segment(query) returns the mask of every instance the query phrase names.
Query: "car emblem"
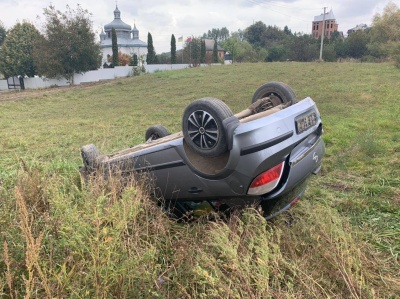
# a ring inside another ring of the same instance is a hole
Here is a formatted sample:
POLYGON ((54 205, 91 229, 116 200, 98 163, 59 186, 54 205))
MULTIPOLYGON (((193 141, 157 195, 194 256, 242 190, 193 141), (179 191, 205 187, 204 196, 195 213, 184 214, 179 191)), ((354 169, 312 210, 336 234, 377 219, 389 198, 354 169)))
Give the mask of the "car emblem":
POLYGON ((317 154, 316 153, 315 151, 313 154, 313 161, 314 159, 315 163, 318 163, 319 158, 317 154))

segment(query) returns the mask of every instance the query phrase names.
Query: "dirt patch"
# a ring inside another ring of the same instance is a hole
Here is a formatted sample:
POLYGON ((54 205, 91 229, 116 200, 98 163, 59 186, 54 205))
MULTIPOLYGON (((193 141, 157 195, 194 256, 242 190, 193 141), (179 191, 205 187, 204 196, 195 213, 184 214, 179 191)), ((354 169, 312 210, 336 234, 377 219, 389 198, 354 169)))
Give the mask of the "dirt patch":
POLYGON ((43 89, 30 89, 22 91, 18 90, 6 91, 0 92, 0 102, 15 101, 26 100, 42 96, 46 94, 50 94, 73 90, 88 89, 100 86, 112 84, 112 80, 108 80, 106 81, 96 82, 80 84, 80 85, 67 86, 57 87, 51 87, 43 89))

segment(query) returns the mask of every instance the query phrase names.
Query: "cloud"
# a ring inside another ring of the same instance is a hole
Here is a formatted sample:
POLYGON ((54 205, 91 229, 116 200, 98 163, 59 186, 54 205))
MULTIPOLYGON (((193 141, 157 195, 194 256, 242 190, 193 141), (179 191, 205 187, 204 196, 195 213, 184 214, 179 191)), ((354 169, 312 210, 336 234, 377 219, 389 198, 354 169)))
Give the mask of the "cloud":
MULTIPOLYGON (((121 12, 121 17, 124 22, 132 26, 135 24, 140 31, 140 38, 146 42, 148 31, 152 34, 155 47, 158 53, 169 51, 171 34, 189 36, 199 36, 211 29, 226 27, 232 32, 239 29, 243 30, 255 22, 261 21, 267 25, 275 25, 282 28, 286 25, 294 32, 310 33, 313 18, 323 12, 323 7, 332 8, 339 24, 339 30, 346 32, 357 24, 364 23, 371 24, 372 18, 374 14, 383 10, 390 0, 337 0, 333 2, 325 0, 231 0, 177 0, 173 1, 161 0, 138 0, 134 1, 118 0, 118 6, 121 12)), ((57 9, 65 11, 66 0, 1 0, 0 19, 8 29, 15 24, 17 20, 21 21, 27 19, 33 22, 36 26, 40 27, 35 16, 43 14, 43 8, 47 7, 52 3, 57 9)), ((71 8, 75 8, 78 3, 92 14, 93 28, 99 34, 103 25, 110 23, 113 19, 113 12, 115 8, 115 2, 108 0, 96 0, 95 6, 91 0, 69 0, 68 3, 71 8)), ((400 5, 400 0, 393 1, 400 5)))

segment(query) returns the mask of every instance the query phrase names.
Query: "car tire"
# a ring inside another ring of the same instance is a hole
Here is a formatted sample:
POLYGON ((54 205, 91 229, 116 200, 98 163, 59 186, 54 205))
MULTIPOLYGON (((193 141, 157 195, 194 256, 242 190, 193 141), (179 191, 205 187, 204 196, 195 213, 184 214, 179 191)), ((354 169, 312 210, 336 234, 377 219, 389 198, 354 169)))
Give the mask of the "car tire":
POLYGON ((225 103, 218 99, 214 98, 203 98, 194 101, 188 105, 184 112, 182 122, 182 129, 185 141, 194 152, 203 156, 210 157, 216 157, 227 151, 228 147, 226 135, 223 125, 223 120, 234 115, 230 109, 225 103))
POLYGON ((252 103, 256 102, 259 99, 267 97, 271 99, 273 106, 277 106, 281 104, 287 105, 291 105, 297 103, 297 98, 295 93, 290 86, 284 83, 280 82, 270 82, 263 85, 256 90, 252 98, 252 103))
POLYGON ((95 145, 91 144, 82 147, 81 152, 81 154, 84 166, 86 170, 89 174, 93 173, 98 168, 98 164, 97 161, 99 156, 99 152, 95 145))
POLYGON ((171 134, 166 127, 165 127, 161 125, 155 125, 150 127, 146 130, 145 137, 145 141, 154 140, 161 138, 162 138, 171 134))

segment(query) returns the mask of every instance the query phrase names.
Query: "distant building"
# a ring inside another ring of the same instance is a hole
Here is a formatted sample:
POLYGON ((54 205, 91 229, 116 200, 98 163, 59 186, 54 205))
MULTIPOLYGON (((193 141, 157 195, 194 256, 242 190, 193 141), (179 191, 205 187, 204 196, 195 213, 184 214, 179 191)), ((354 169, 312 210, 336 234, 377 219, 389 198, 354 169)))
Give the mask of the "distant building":
POLYGON ((118 49, 121 53, 130 55, 137 54, 138 56, 142 55, 147 56, 147 43, 140 40, 139 37, 139 31, 134 23, 134 29, 131 29, 131 26, 123 22, 120 17, 121 13, 117 6, 114 12, 114 20, 110 23, 104 26, 104 31, 103 29, 100 35, 100 47, 102 51, 103 55, 102 62, 102 66, 108 59, 108 57, 112 55, 112 28, 114 28, 116 32, 117 38, 118 49))
MULTIPOLYGON (((336 19, 333 13, 332 8, 329 13, 325 13, 325 37, 326 37, 330 38, 333 33, 337 31, 338 31, 338 24, 336 23, 336 19)), ((314 20, 312 23, 312 36, 316 38, 318 38, 322 36, 323 28, 324 14, 320 14, 322 15, 316 16, 315 15, 314 20)))
POLYGON ((369 28, 367 25, 368 24, 358 24, 357 26, 351 29, 350 29, 347 31, 348 35, 357 31, 363 31, 369 28))
MULTIPOLYGON (((212 63, 213 61, 213 56, 214 46, 215 40, 211 39, 204 39, 205 43, 206 55, 206 63, 212 63)), ((223 59, 224 57, 225 50, 222 48, 217 44, 217 47, 218 57, 223 59)))

